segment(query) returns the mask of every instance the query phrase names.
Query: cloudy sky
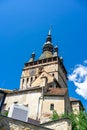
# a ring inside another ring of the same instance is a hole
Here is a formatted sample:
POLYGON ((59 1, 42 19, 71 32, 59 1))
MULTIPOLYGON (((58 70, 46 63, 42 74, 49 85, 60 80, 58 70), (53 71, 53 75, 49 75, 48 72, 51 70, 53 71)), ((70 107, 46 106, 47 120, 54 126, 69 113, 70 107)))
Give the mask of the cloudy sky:
POLYGON ((19 88, 21 72, 23 68, 25 62, 29 61, 30 56, 33 51, 36 53, 36 59, 39 59, 38 58, 42 52, 42 47, 46 39, 47 34, 50 27, 51 24, 52 26, 52 37, 53 43, 54 45, 58 45, 59 51, 59 56, 62 56, 64 60, 64 64, 67 70, 68 74, 68 82, 69 94, 70 96, 75 98, 80 99, 86 108, 87 110, 87 0, 32 0, 0 0, 0 87, 5 88, 12 89, 19 88))

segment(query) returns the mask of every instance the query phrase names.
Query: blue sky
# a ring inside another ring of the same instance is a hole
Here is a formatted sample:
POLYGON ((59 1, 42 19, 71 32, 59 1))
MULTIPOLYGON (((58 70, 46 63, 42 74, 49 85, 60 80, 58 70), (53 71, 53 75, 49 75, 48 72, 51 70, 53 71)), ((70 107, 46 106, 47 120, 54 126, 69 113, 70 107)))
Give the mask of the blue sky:
MULTIPOLYGON (((0 3, 0 87, 4 88, 11 89, 19 88, 20 80, 21 73, 25 62, 29 60, 30 56, 33 51, 36 53, 36 59, 39 59, 38 58, 42 52, 42 47, 46 39, 47 34, 51 24, 52 26, 52 35, 53 43, 54 45, 58 45, 59 51, 59 56, 62 56, 64 59, 64 64, 67 70, 70 77, 69 78, 68 84, 69 90, 69 95, 76 98, 80 99, 87 109, 87 99, 86 94, 83 90, 81 84, 78 84, 77 80, 79 77, 83 79, 83 78, 85 74, 85 84, 87 80, 86 81, 87 72, 86 74, 87 64, 87 11, 87 1, 85 0, 37 0, 5 0, 1 0, 0 3), (79 67, 82 71, 77 72, 79 67)), ((86 84, 84 90, 87 91, 87 87, 86 84)), ((79 79, 79 83, 82 83, 83 81, 79 79)))

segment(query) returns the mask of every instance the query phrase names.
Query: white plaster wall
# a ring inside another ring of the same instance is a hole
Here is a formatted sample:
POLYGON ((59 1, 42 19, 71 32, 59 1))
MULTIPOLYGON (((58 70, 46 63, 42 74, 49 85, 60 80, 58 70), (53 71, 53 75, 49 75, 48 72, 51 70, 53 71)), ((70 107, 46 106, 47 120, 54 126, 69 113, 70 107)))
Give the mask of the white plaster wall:
POLYGON ((50 96, 52 97, 45 97, 43 101, 42 113, 48 113, 46 112, 51 113, 52 113, 52 110, 50 110, 50 104, 54 104, 54 110, 58 111, 56 112, 60 114, 63 113, 64 113, 64 97, 55 96, 57 97, 50 96))
POLYGON ((38 109, 38 105, 39 97, 41 96, 41 92, 33 91, 25 93, 19 93, 21 94, 17 93, 8 95, 5 100, 6 105, 5 110, 8 110, 12 104, 12 103, 17 102, 28 106, 29 111, 29 115, 27 115, 31 118, 36 119, 37 117, 38 109))
POLYGON ((72 102, 71 106, 72 108, 72 112, 73 110, 75 114, 79 112, 80 111, 80 107, 79 102, 72 102))

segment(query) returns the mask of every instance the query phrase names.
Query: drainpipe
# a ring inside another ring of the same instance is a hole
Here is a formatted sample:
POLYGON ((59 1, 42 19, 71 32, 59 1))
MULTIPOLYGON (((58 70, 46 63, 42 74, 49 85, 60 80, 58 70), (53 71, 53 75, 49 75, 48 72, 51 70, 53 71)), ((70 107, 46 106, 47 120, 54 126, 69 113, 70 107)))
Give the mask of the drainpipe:
POLYGON ((42 99, 41 109, 40 114, 41 117, 43 106, 44 94, 45 91, 46 93, 47 89, 47 78, 48 77, 44 76, 42 78, 41 76, 42 82, 40 86, 41 88, 42 86, 42 93, 38 100, 38 104, 37 115, 37 120, 38 118, 39 112, 40 100, 42 99))

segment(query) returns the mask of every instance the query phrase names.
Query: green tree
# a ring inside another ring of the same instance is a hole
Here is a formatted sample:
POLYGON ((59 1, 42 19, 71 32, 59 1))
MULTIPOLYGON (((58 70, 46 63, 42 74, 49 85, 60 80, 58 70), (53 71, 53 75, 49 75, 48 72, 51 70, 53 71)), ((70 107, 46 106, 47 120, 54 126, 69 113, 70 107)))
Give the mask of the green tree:
POLYGON ((53 113, 51 118, 52 120, 56 120, 59 119, 58 112, 57 114, 56 110, 53 110, 53 113))
POLYGON ((87 112, 86 111, 82 111, 78 112, 75 111, 69 114, 67 114, 65 113, 60 116, 58 115, 56 111, 53 111, 53 114, 51 119, 54 120, 56 120, 60 118, 69 118, 71 120, 72 126, 72 130, 87 130, 87 112))
POLYGON ((85 111, 80 111, 80 112, 76 114, 72 113, 69 114, 68 117, 71 121, 72 122, 72 126, 73 130, 87 130, 87 112, 85 111))

